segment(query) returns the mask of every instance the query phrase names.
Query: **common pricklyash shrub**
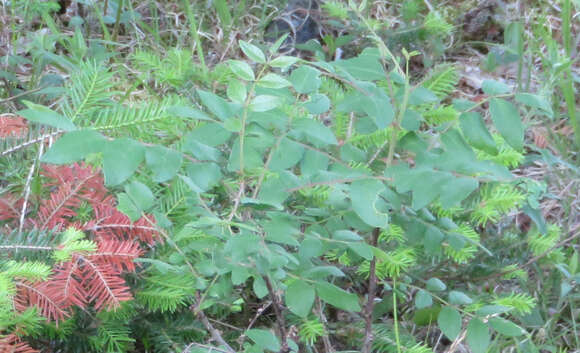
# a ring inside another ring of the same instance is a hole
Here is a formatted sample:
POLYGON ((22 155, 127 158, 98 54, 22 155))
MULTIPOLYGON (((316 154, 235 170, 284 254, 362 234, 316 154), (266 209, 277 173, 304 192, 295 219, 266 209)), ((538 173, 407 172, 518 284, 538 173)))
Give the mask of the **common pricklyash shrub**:
MULTIPOLYGON (((119 189, 117 208, 136 221, 146 212, 154 214, 158 231, 167 241, 153 248, 133 282, 136 295, 131 307, 130 333, 110 324, 101 335, 134 339, 150 351, 300 352, 319 346, 381 352, 400 350, 427 352, 432 349, 409 334, 404 305, 417 325, 435 324, 456 345, 466 341, 474 352, 484 352, 495 334, 509 337, 526 335, 516 319, 531 310, 535 299, 524 293, 488 293, 478 291, 474 281, 459 280, 481 255, 494 255, 482 243, 482 230, 521 205, 533 211, 529 197, 508 169, 522 161, 524 129, 518 109, 541 109, 540 98, 529 94, 514 95, 523 106, 515 106, 511 88, 495 81, 484 82, 485 100, 478 102, 450 100, 459 76, 452 66, 437 67, 425 80, 411 81, 407 66, 413 52, 396 59, 381 41, 355 58, 333 62, 306 62, 294 57, 276 55, 281 39, 266 52, 248 42, 238 42, 248 60, 230 60, 228 84, 214 90, 196 89, 194 103, 179 99, 150 102, 139 109, 115 103, 112 90, 102 81, 101 99, 79 100, 79 91, 55 111, 32 104, 19 114, 32 121, 56 127, 64 132, 41 159, 48 164, 66 164, 85 159, 102 167, 107 186, 119 189), (491 133, 484 122, 488 116, 494 124, 491 133)), ((108 72, 104 67, 86 64, 86 75, 108 72)), ((129 345, 101 345, 101 351, 126 351, 129 345)))

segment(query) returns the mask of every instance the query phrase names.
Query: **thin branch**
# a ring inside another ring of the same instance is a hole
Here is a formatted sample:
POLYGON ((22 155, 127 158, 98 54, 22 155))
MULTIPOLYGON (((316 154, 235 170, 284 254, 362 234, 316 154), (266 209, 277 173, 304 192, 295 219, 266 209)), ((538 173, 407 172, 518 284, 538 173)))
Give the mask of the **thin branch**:
MULTIPOLYGON (((359 86, 354 82, 340 76, 336 74, 329 72, 324 69, 320 72, 324 75, 330 77, 347 85, 362 93, 367 96, 368 96, 372 95, 367 91, 359 86)), ((319 68, 321 67, 316 67, 319 68)))
POLYGON ((393 179, 389 178, 380 176, 360 176, 362 177, 351 178, 347 178, 331 180, 327 181, 317 182, 308 183, 303 185, 292 188, 285 190, 288 192, 292 192, 321 185, 331 185, 343 183, 347 183, 356 181, 360 180, 373 179, 386 181, 390 181, 393 179))
POLYGON ((27 95, 30 94, 37 92, 47 87, 43 86, 42 86, 37 88, 23 92, 20 93, 10 97, 0 100, 0 104, 3 104, 8 102, 12 100, 14 100, 27 95))
POLYGON ((0 245, 0 250, 55 250, 56 248, 48 246, 42 246, 22 245, 0 245))
POLYGON ((214 341, 225 348, 225 350, 221 350, 221 352, 232 353, 236 352, 223 338, 218 330, 213 327, 208 318, 202 310, 197 310, 192 304, 192 310, 197 317, 208 331, 214 341))
MULTIPOLYGON (((268 301, 258 309, 255 315, 250 321, 245 331, 245 332, 249 330, 250 330, 258 319, 272 303, 272 301, 268 301)), ((240 350, 242 349, 244 341, 246 337, 245 333, 241 335, 240 335, 237 341, 239 345, 240 350)))
POLYGON ((382 145, 377 149, 373 155, 366 164, 368 166, 370 166, 378 157, 386 146, 390 141, 388 138, 386 141, 384 141, 382 145))
POLYGON ((463 330, 460 335, 459 334, 456 338, 444 353, 450 353, 457 352, 459 344, 464 340, 466 336, 467 330, 463 330))
POLYGON ((322 336, 322 339, 325 350, 326 353, 331 353, 335 351, 330 341, 326 327, 328 326, 328 322, 325 315, 324 316, 324 312, 321 300, 317 296, 316 300, 318 316, 319 316, 321 322, 325 328, 324 333, 322 336))
POLYGON ((349 123, 346 134, 345 139, 347 141, 350 139, 353 133, 355 116, 354 112, 351 112, 350 115, 349 119, 349 123))
POLYGON ((225 327, 227 327, 237 331, 242 331, 244 330, 240 328, 226 323, 215 319, 209 318, 208 318, 210 322, 217 323, 215 324, 221 325, 225 327))
POLYGON ((319 149, 302 142, 292 138, 288 137, 286 137, 290 140, 300 145, 305 148, 312 150, 324 155, 325 156, 331 160, 335 162, 350 168, 348 164, 341 160, 335 157, 330 154, 319 149))
POLYGON ((203 344, 192 342, 181 352, 184 353, 190 353, 193 346, 203 348, 208 349, 209 352, 215 351, 216 352, 230 353, 230 351, 203 344))
POLYGON ((252 196, 252 198, 256 198, 257 197, 260 190, 267 171, 269 167, 269 165, 275 152, 279 147, 282 140, 286 135, 286 133, 280 135, 277 139, 275 144, 274 145, 270 150, 265 163, 264 164, 263 170, 258 179, 258 181, 254 189, 252 196))
MULTIPOLYGON (((372 345, 374 338, 372 327, 374 304, 375 294, 377 285, 376 266, 376 257, 373 257, 370 263, 369 276, 369 285, 366 304, 363 315, 365 319, 365 334, 362 353, 371 353, 372 349, 372 345)), ((375 228, 372 233, 371 246, 376 247, 380 231, 380 228, 375 228)))
POLYGON ((241 201, 242 196, 244 195, 245 189, 245 182, 242 178, 242 180, 240 184, 239 190, 234 200, 234 205, 228 217, 228 222, 231 222, 236 213, 238 208, 241 201))
POLYGON ((286 324, 284 315, 281 310, 283 306, 278 295, 274 291, 273 287, 270 280, 267 276, 263 276, 268 291, 273 303, 273 308, 276 316, 281 338, 281 348, 279 353, 289 353, 290 349, 288 345, 287 336, 286 324))
POLYGON ((142 230, 155 231, 159 231, 159 229, 155 227, 150 227, 138 225, 130 224, 107 224, 105 225, 95 225, 85 229, 87 230, 96 231, 100 229, 122 228, 126 228, 130 230, 142 230))
POLYGON ((44 146, 42 143, 39 148, 38 157, 39 158, 35 159, 31 167, 25 183, 25 191, 24 200, 21 211, 20 215, 18 233, 21 234, 24 226, 25 216, 31 189, 30 185, 35 170, 38 162, 42 156, 44 148, 44 146))

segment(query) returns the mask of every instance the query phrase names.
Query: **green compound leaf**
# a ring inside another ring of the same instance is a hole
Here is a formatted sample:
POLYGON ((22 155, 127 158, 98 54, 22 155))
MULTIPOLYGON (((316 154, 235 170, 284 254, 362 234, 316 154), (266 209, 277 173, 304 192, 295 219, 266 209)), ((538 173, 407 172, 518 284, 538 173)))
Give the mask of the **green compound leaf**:
POLYGON ((384 228, 388 226, 388 222, 389 218, 387 213, 381 211, 376 208, 378 201, 378 196, 385 188, 384 184, 377 180, 361 180, 351 183, 349 193, 353 209, 358 216, 367 224, 374 227, 384 228))
POLYGON ((340 309, 348 311, 357 312, 361 310, 358 300, 357 295, 347 292, 340 288, 334 285, 327 282, 317 282, 315 285, 318 296, 324 301, 340 309))
POLYGON ((280 213, 270 213, 271 220, 261 223, 266 234, 266 239, 269 241, 275 242, 292 246, 300 246, 300 244, 296 238, 301 233, 297 222, 290 216, 280 213))
POLYGON ((272 60, 269 64, 273 67, 280 68, 284 69, 294 64, 300 60, 300 59, 295 57, 289 56, 281 56, 272 60))
POLYGON ((139 209, 141 211, 145 211, 152 207, 154 203, 155 198, 149 187, 142 183, 137 181, 133 181, 125 186, 125 191, 127 194, 139 209))
POLYGON ((302 158, 304 154, 305 149, 302 145, 287 138, 283 138, 275 150, 270 163, 269 168, 273 171, 278 171, 290 168, 297 164, 302 158))
POLYGON ((76 130, 76 126, 66 117, 52 110, 47 107, 29 102, 25 102, 30 109, 22 110, 17 113, 18 114, 30 121, 54 127, 63 130, 67 131, 71 131, 76 130))
POLYGON ((426 291, 422 290, 419 290, 416 295, 415 300, 415 305, 417 309, 420 309, 428 307, 432 305, 433 303, 433 299, 431 295, 426 291))
POLYGON ((450 292, 449 293, 449 301, 451 304, 462 305, 468 305, 472 303, 473 301, 471 298, 464 293, 459 291, 452 291, 450 292))
POLYGON ((444 282, 443 283, 440 279, 433 277, 428 280, 426 284, 426 288, 431 291, 443 291, 447 288, 444 282))
POLYGON ((461 330, 462 325, 462 321, 461 316, 457 310, 451 307, 444 307, 440 312, 437 320, 440 329, 449 339, 453 341, 459 334, 461 330))
POLYGON ((331 104, 329 99, 326 95, 322 94, 314 94, 308 102, 304 103, 304 105, 309 112, 316 115, 321 114, 327 112, 330 108, 330 104, 331 104))
POLYGON ((194 165, 190 165, 187 169, 188 178, 183 180, 190 186, 194 192, 204 192, 212 188, 212 187, 220 182, 223 176, 220 169, 218 165, 214 163, 197 163, 194 165))
POLYGON ((269 95, 261 95, 254 97, 249 106, 249 110, 256 112, 265 112, 276 108, 282 104, 280 97, 269 95))
POLYGON ((322 242, 318 239, 313 237, 306 237, 302 242, 299 249, 299 254, 301 258, 308 259, 320 256, 323 252, 323 246, 322 242))
POLYGON ((217 117, 222 120, 226 120, 232 117, 236 114, 239 109, 224 99, 210 92, 205 91, 201 90, 196 90, 203 104, 217 117))
POLYGON ((288 80, 284 78, 279 75, 272 73, 268 73, 260 79, 257 83, 258 85, 262 87, 269 88, 278 89, 290 86, 291 84, 288 80))
POLYGON ((530 107, 535 108, 551 119, 553 119, 554 115, 551 105, 549 101, 546 97, 538 95, 527 93, 517 93, 515 96, 515 100, 519 103, 523 104, 530 107))
POLYGON ((475 112, 469 112, 465 113, 462 113, 459 118, 462 131, 471 145, 488 153, 494 155, 498 152, 495 141, 489 132, 480 114, 475 112))
POLYGON ((383 80, 386 78, 386 74, 380 61, 380 55, 377 49, 373 49, 369 48, 364 50, 358 57, 350 59, 334 61, 333 65, 340 71, 344 71, 348 74, 346 78, 349 79, 354 78, 360 80, 372 81, 377 80, 383 80))
POLYGON ((491 340, 491 335, 490 335, 488 326, 484 323, 478 318, 472 318, 467 327, 466 340, 473 353, 484 353, 486 352, 491 340))
POLYGON ((296 92, 303 94, 310 93, 316 91, 320 86, 322 82, 319 77, 320 75, 320 71, 316 69, 309 66, 302 66, 293 71, 289 78, 296 92))
POLYGON ((479 182, 474 178, 462 177, 451 179, 451 181, 444 184, 441 188, 441 192, 439 200, 444 208, 448 208, 453 207, 457 205, 471 194, 479 186, 479 182))
POLYGON ((289 136, 295 136, 299 139, 304 139, 317 147, 323 147, 327 145, 334 145, 338 144, 337 140, 331 129, 315 119, 305 118, 297 118, 292 121, 293 129, 289 134, 289 136))
POLYGON ((356 233, 352 231, 348 230, 338 230, 333 233, 332 239, 343 241, 352 242, 358 242, 362 240, 363 238, 356 233))
POLYGON ((164 182, 171 179, 176 175, 182 164, 182 155, 177 151, 161 146, 152 146, 147 148, 145 156, 147 165, 153 173, 153 180, 156 182, 164 182))
POLYGON ((247 42, 241 40, 240 42, 239 40, 239 45, 241 49, 248 58, 256 62, 261 63, 265 63, 266 59, 264 53, 257 47, 247 42))
POLYGON ((390 97, 385 93, 384 89, 381 88, 372 83, 364 82, 359 82, 358 86, 361 91, 354 91, 344 97, 337 106, 337 110, 346 113, 354 112, 367 114, 373 121, 378 129, 384 129, 392 122, 394 115, 394 111, 392 106, 390 97))
POLYGON ((374 256, 373 249, 371 246, 364 242, 352 242, 347 244, 349 248, 353 251, 358 255, 367 260, 372 260, 374 256))
POLYGON ((504 83, 498 81, 492 80, 484 80, 482 84, 482 89, 485 94, 490 95, 496 95, 505 94, 511 92, 512 88, 504 83))
POLYGON ((313 287, 305 282, 301 280, 296 280, 289 285, 286 291, 285 296, 286 304, 291 312, 301 317, 306 317, 310 312, 315 299, 315 291, 313 287))
POLYGON ((122 138, 106 143, 103 148, 103 166, 105 178, 105 184, 108 186, 112 186, 119 185, 133 175, 145 157, 145 147, 138 142, 127 138, 122 138))
POLYGON ((519 326, 510 321, 498 317, 494 317, 489 319, 489 323, 492 328, 499 333, 508 337, 516 337, 525 334, 525 331, 519 326))
POLYGON ((439 98, 433 92, 426 88, 420 86, 412 91, 409 97, 409 105, 420 105, 429 103, 433 103, 439 101, 439 98))
POLYGON ((265 282, 262 277, 256 276, 253 281, 253 290, 255 294, 258 298, 262 298, 266 296, 268 294, 268 290, 265 282))
POLYGON ((228 98, 234 102, 242 104, 245 102, 247 95, 247 90, 245 84, 240 81, 236 79, 231 79, 228 84, 226 92, 228 98))
POLYGON ((42 157, 42 162, 57 164, 63 164, 72 163, 80 160, 92 153, 96 153, 101 151, 103 145, 106 140, 104 136, 93 130, 80 130, 67 133, 57 140, 51 147, 42 157))
POLYGON ((523 147, 524 129, 518 110, 513 104, 503 99, 493 98, 490 102, 490 110, 492 119, 497 129, 508 144, 518 151, 521 151, 523 147))
POLYGON ((121 212, 128 216, 131 221, 135 222, 141 218, 143 212, 139 208, 131 199, 126 193, 118 193, 117 196, 117 209, 121 212))
POLYGON ((262 348, 272 351, 277 352, 280 350, 280 344, 278 339, 272 332, 268 330, 258 329, 251 329, 246 331, 246 335, 255 343, 262 348))
POLYGON ((216 148, 206 145, 197 141, 193 135, 189 134, 184 139, 183 150, 192 154, 196 158, 203 161, 218 161, 221 157, 221 151, 216 148))
POLYGON ((245 62, 238 60, 230 60, 229 62, 229 66, 232 72, 241 79, 244 80, 249 81, 253 81, 255 80, 255 76, 253 71, 249 64, 245 62))

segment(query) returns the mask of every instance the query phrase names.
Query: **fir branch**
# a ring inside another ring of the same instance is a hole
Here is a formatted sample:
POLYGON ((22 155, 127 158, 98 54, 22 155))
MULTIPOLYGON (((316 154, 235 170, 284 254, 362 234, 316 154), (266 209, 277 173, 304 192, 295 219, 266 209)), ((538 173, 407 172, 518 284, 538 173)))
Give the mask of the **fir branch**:
POLYGON ((99 190, 99 186, 104 189, 104 185, 99 185, 100 180, 96 177, 96 173, 87 168, 83 168, 79 164, 72 167, 63 167, 53 170, 46 168, 44 174, 50 177, 52 173, 58 173, 60 181, 56 190, 52 192, 48 200, 43 200, 38 212, 38 221, 33 222, 41 229, 61 229, 69 224, 71 218, 77 215, 77 210, 81 203, 85 199, 95 202, 100 198, 103 193, 99 190), (81 174, 82 170, 86 171, 87 169, 91 172, 81 174), (72 175, 78 173, 82 175, 72 175))
POLYGON ((49 320, 60 321, 71 315, 65 310, 66 306, 63 302, 65 298, 59 293, 48 290, 44 282, 36 285, 25 281, 16 281, 16 285, 18 289, 18 293, 14 300, 16 310, 23 311, 30 306, 36 306, 39 310, 40 314, 49 320))
POLYGON ((98 334, 96 337, 92 337, 94 344, 98 350, 108 352, 127 352, 130 344, 136 340, 130 337, 131 332, 127 324, 114 320, 104 320, 106 321, 101 321, 97 329, 98 334))
POLYGON ((87 128, 98 130, 118 130, 124 128, 135 127, 139 126, 150 129, 154 122, 167 119, 172 117, 165 111, 169 103, 167 101, 162 103, 155 102, 151 102, 141 106, 123 106, 119 105, 100 110, 87 125, 87 128))
POLYGON ((40 353, 40 350, 37 350, 29 346, 27 342, 22 342, 20 338, 14 334, 10 334, 5 336, 0 336, 0 352, 7 353, 40 353))
POLYGON ((76 214, 76 210, 80 205, 80 201, 78 197, 78 193, 82 185, 78 185, 75 187, 69 184, 63 184, 60 188, 51 194, 49 199, 44 201, 39 210, 37 215, 39 223, 37 223, 39 229, 48 229, 61 228, 66 224, 68 219, 76 214))
POLYGON ((175 312, 178 308, 186 305, 187 304, 186 300, 187 292, 180 288, 175 288, 159 286, 160 287, 153 287, 149 289, 139 291, 136 295, 138 300, 144 303, 147 308, 154 311, 160 311, 161 313, 168 312, 175 312))
POLYGON ((43 286, 48 292, 62 296, 62 307, 65 309, 73 305, 83 309, 87 306, 86 293, 85 289, 82 284, 81 279, 82 279, 81 260, 78 256, 74 256, 71 261, 66 262, 58 266, 55 270, 56 273, 50 281, 44 283, 43 286))
POLYGON ((150 245, 154 243, 156 239, 160 239, 155 235, 159 234, 159 229, 155 227, 154 222, 148 219, 150 216, 145 215, 135 222, 131 221, 128 216, 122 213, 115 208, 113 199, 109 199, 107 203, 93 204, 93 209, 96 221, 91 223, 86 224, 86 226, 83 230, 94 232, 96 236, 108 239, 112 238, 120 240, 131 239, 138 239, 150 245))
POLYGON ((100 240, 98 243, 98 247, 97 251, 88 255, 88 257, 102 263, 106 263, 112 266, 118 272, 125 271, 133 272, 136 270, 134 260, 144 253, 143 252, 138 243, 134 241, 120 241, 111 239, 109 240, 100 240))
POLYGON ((459 81, 459 75, 455 67, 451 65, 441 65, 433 70, 429 78, 428 78, 423 82, 423 86, 433 92, 438 98, 442 99, 450 95, 454 91, 456 86, 459 81))
POLYGON ((78 118, 91 111, 101 108, 109 103, 108 99, 111 95, 110 90, 112 86, 112 82, 113 73, 103 66, 98 64, 94 60, 80 63, 79 67, 71 77, 68 93, 70 100, 65 102, 63 109, 65 113, 71 121, 75 122, 78 118))
POLYGON ((35 144, 44 142, 45 140, 50 139, 62 133, 62 131, 55 131, 47 133, 45 129, 38 128, 36 129, 29 129, 28 135, 24 138, 18 138, 14 139, 4 138, 0 140, 0 157, 6 156, 16 152, 23 149, 27 148, 35 144))
POLYGON ((83 280, 82 284, 86 286, 87 300, 95 302, 95 309, 98 311, 102 309, 114 309, 120 307, 121 302, 133 299, 130 291, 124 280, 120 275, 120 272, 115 269, 111 264, 98 262, 88 257, 83 257, 83 263, 87 265, 83 275, 83 280))
POLYGON ((553 250, 558 249, 565 245, 569 243, 573 240, 580 237, 580 231, 578 231, 565 239, 559 242, 539 255, 535 256, 530 259, 525 263, 516 267, 512 267, 504 271, 499 272, 491 274, 486 276, 477 277, 472 281, 482 281, 499 277, 503 276, 512 272, 520 270, 526 268, 535 263, 540 259, 550 254, 553 250))
POLYGON ((49 232, 44 230, 38 230, 24 231, 20 234, 16 228, 11 233, 5 234, 0 233, 0 250, 4 250, 4 256, 8 257, 13 260, 40 261, 46 261, 46 255, 45 251, 49 251, 56 250, 58 245, 56 241, 56 236, 53 232, 49 232))
POLYGON ((18 204, 21 200, 10 194, 0 197, 0 221, 4 221, 11 220, 15 218, 19 218, 18 204))

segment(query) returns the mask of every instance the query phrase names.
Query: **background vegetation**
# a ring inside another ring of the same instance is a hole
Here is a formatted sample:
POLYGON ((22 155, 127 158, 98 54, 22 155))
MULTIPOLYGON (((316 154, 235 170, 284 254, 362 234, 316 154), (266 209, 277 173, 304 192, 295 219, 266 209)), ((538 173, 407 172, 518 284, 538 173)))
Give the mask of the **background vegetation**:
POLYGON ((571 0, 522 2, 370 1, 275 1, 271 0, 155 1, 62 1, 16 0, 2 2, 0 37, 0 352, 580 352, 580 156, 579 82, 580 2, 571 0))

